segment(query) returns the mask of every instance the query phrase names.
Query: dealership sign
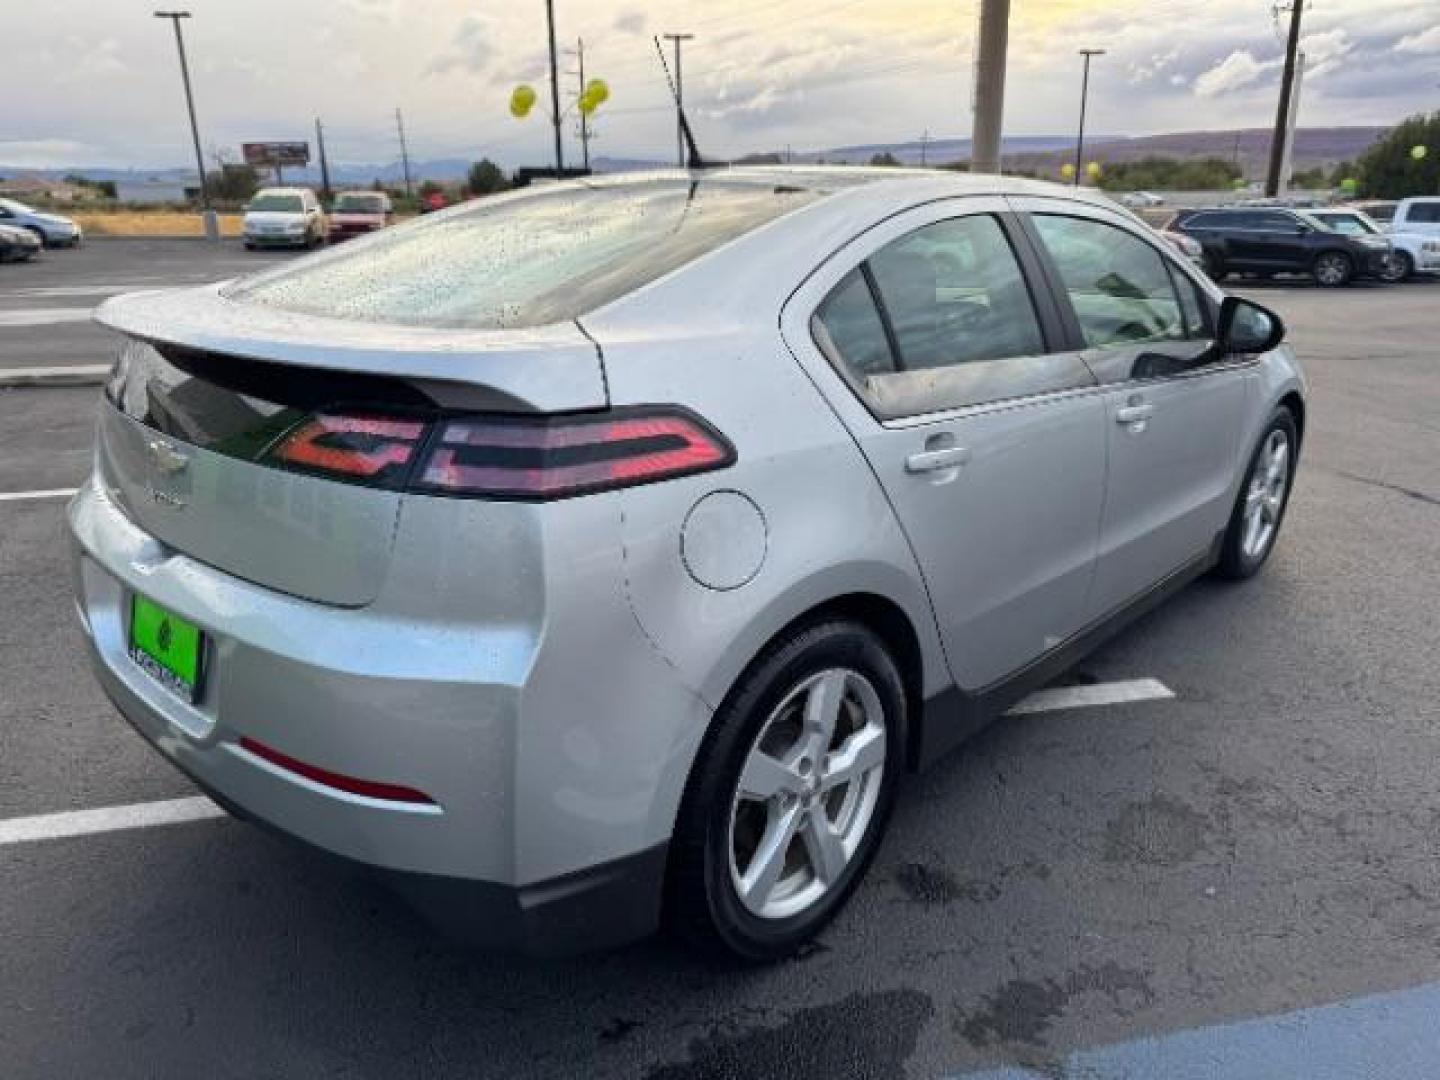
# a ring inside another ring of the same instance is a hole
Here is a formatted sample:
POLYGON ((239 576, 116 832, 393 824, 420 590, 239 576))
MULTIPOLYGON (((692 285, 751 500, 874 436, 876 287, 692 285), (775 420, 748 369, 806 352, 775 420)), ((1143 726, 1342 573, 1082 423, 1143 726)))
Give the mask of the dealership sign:
POLYGON ((247 165, 264 167, 285 166, 304 166, 309 164, 309 142, 254 142, 241 144, 244 160, 247 165))

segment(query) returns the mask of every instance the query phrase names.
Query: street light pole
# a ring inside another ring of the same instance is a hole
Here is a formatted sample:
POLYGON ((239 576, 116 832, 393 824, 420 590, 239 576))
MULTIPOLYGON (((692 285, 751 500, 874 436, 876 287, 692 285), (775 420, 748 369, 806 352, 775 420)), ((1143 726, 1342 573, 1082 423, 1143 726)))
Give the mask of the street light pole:
POLYGON ((190 124, 199 180, 202 207, 205 213, 207 237, 218 240, 218 224, 214 219, 198 129, 192 90, 180 21, 191 18, 190 11, 153 11, 154 18, 170 19, 174 30, 190 124))
POLYGON ((1074 166, 1075 170, 1074 185, 1078 187, 1081 182, 1084 141, 1090 67, 1092 57, 1105 55, 1105 49, 1081 49, 1080 54, 1083 58, 1082 92, 1080 102, 1079 122, 1074 166))

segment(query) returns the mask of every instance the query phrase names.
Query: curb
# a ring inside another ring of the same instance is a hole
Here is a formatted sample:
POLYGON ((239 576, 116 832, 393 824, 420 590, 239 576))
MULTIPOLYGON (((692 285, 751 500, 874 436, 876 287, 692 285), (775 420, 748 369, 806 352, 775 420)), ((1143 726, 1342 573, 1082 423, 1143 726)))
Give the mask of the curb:
POLYGON ((97 386, 103 384, 111 369, 110 365, 69 365, 71 366, 0 369, 0 388, 97 386))

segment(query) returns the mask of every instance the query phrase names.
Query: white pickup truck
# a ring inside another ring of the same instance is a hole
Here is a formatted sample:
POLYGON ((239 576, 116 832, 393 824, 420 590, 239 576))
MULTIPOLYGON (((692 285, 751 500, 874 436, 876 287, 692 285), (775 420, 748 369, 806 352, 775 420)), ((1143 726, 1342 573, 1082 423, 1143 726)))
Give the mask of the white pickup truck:
POLYGON ((1390 238, 1396 250, 1396 257, 1408 260, 1410 273, 1440 273, 1440 196, 1406 198, 1399 202, 1390 226, 1390 238))

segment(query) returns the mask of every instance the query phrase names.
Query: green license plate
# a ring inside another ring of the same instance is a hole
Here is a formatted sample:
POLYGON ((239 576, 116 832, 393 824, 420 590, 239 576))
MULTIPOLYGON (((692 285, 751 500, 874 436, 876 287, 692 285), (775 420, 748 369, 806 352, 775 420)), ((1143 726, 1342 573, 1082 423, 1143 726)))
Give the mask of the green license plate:
POLYGON ((129 630, 129 654, 135 662, 169 690, 192 704, 197 698, 202 674, 203 634, 195 625, 146 598, 136 595, 132 597, 129 630))

